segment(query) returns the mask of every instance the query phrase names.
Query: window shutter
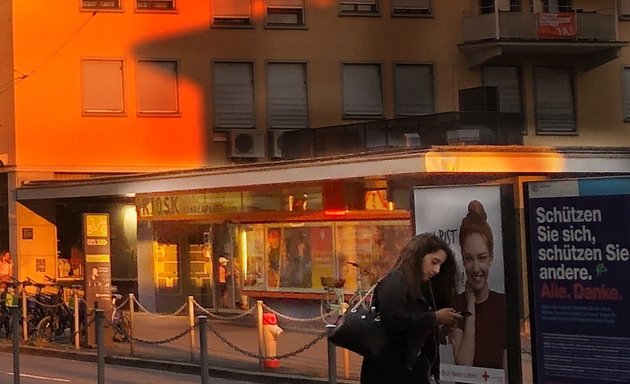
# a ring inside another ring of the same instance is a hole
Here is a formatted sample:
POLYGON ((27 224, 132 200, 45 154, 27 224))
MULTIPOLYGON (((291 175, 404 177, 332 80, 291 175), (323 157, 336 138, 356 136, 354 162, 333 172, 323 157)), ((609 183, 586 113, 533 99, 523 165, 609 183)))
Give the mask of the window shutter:
POLYGON ((518 68, 509 66, 488 66, 483 68, 483 80, 485 86, 494 86, 498 87, 499 93, 499 104, 500 112, 513 113, 522 113, 522 97, 518 72, 518 68))
POLYGON ((266 0, 266 3, 267 7, 282 7, 299 8, 303 8, 303 0, 266 0))
POLYGON ((576 130, 575 123, 572 77, 571 71, 565 68, 558 68, 538 67, 535 72, 536 86, 536 107, 539 132, 573 132, 576 130))
POLYGON ((396 9, 430 9, 430 0, 393 0, 393 7, 396 9))
POLYGON ((307 128, 307 99, 305 69, 304 64, 294 63, 270 63, 268 66, 268 102, 269 124, 271 128, 307 128))
POLYGON ((139 112, 148 113, 178 113, 177 71, 177 63, 173 61, 139 61, 137 69, 137 80, 138 108, 139 112))
POLYGON ((624 119, 630 120, 630 68, 625 66, 623 74, 623 99, 624 115, 624 119))
POLYGON ((431 65, 395 64, 395 94, 396 116, 406 116, 426 114, 434 112, 434 95, 433 70, 431 65))
POLYGON ((124 113, 123 80, 122 60, 83 60, 82 65, 82 97, 83 111, 90 113, 124 113))
POLYGON ((255 126, 254 113, 253 72, 251 63, 215 63, 214 70, 214 95, 215 123, 218 128, 234 128, 245 127, 250 128, 255 126))
POLYGON ((215 17, 225 17, 246 18, 250 18, 251 11, 250 0, 214 0, 214 7, 215 17))
POLYGON ((382 116, 383 111, 382 104, 382 93, 380 66, 373 64, 345 64, 343 68, 344 115, 349 116, 382 116))

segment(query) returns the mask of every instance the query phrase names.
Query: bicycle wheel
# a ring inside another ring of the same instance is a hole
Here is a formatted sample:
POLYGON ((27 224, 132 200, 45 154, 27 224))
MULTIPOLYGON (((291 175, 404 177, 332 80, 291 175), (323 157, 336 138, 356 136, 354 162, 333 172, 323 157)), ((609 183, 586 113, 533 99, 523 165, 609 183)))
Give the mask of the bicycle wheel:
POLYGON ((341 315, 341 311, 343 300, 340 295, 335 292, 331 290, 326 290, 322 295, 320 302, 320 313, 323 320, 325 324, 335 324, 338 320, 341 315))
POLYGON ((36 341, 48 343, 52 341, 55 335, 54 328, 54 322, 51 316, 49 315, 43 318, 38 322, 35 333, 34 333, 36 341))

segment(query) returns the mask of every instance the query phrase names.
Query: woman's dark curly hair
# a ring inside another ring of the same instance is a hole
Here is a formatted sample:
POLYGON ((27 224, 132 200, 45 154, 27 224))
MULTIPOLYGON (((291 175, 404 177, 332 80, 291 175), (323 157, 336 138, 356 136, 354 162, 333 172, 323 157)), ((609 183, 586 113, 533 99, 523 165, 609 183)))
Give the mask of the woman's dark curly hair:
POLYGON ((447 244, 442 239, 435 235, 430 233, 423 233, 413 237, 401 251, 398 260, 393 269, 401 271, 410 290, 416 299, 424 295, 429 300, 435 300, 436 308, 453 307, 456 291, 455 283, 457 274, 457 268, 453 252, 447 244), (423 273, 422 268, 423 259, 427 255, 441 250, 446 253, 446 259, 440 268, 440 272, 428 282, 423 282, 422 277, 423 273))

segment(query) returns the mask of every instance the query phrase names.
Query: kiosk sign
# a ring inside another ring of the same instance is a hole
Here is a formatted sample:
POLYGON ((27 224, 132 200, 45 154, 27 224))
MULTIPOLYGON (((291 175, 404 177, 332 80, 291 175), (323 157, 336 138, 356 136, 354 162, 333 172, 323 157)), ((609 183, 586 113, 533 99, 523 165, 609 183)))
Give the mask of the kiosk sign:
POLYGON ((630 297, 630 284, 627 279, 630 272, 630 237, 627 232, 630 225, 630 177, 536 182, 526 183, 526 209, 528 221, 528 256, 530 263, 532 314, 532 350, 534 354, 535 383, 569 384, 630 383, 630 307, 627 302, 630 297))

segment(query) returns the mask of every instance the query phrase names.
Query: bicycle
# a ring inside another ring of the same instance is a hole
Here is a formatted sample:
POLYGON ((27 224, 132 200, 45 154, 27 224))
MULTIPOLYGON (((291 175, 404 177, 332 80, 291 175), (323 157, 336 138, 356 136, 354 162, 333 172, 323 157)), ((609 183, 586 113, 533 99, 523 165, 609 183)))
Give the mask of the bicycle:
MULTIPOLYGON (((344 289, 345 279, 341 278, 337 279, 329 276, 323 276, 320 281, 324 287, 324 292, 321 297, 320 304, 320 314, 325 324, 336 324, 343 314, 344 311, 345 295, 344 289)), ((371 303, 371 298, 366 297, 368 292, 363 288, 365 276, 367 273, 367 269, 355 262, 346 262, 357 269, 357 274, 356 289, 348 301, 346 309, 351 308, 362 300, 366 300, 367 304, 371 303)))

